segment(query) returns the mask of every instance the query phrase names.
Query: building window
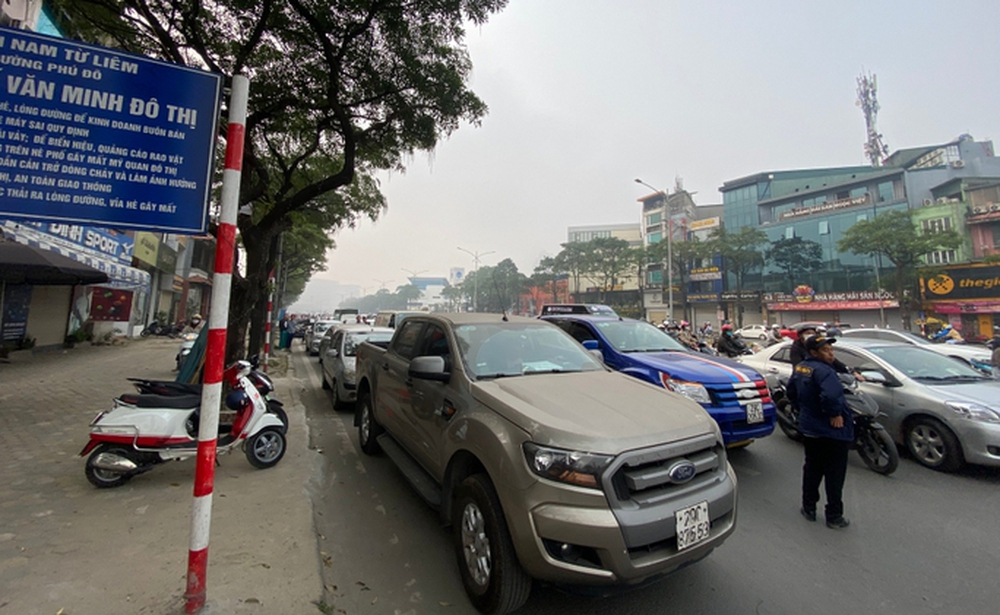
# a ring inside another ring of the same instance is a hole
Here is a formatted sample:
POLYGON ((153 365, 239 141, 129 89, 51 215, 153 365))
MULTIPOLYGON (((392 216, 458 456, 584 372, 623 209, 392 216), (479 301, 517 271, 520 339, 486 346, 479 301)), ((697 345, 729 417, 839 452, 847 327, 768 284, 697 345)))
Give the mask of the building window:
POLYGON ((861 187, 850 190, 850 198, 856 198, 861 197, 867 194, 868 190, 866 187, 861 187))
POLYGON ((955 250, 940 250, 926 254, 926 260, 928 264, 942 264, 954 262, 956 258, 955 250))
POLYGON ((795 236, 795 231, 794 227, 786 227, 784 235, 786 240, 787 239, 793 239, 795 236))
POLYGON ((829 221, 819 221, 819 235, 830 235, 830 226, 829 221))
POLYGON ((887 202, 895 199, 893 182, 884 182, 879 184, 877 188, 878 192, 878 202, 887 202))
POLYGON ((652 233, 647 236, 647 244, 650 245, 658 243, 662 240, 662 233, 658 232, 656 233, 652 233))
POLYGON ((951 221, 950 217, 942 217, 944 218, 929 219, 923 220, 921 224, 922 229, 925 233, 928 232, 933 233, 950 230, 951 228, 951 221))
POLYGON ((656 212, 658 213, 651 214, 646 217, 646 222, 647 226, 655 225, 660 223, 662 219, 662 212, 656 212))

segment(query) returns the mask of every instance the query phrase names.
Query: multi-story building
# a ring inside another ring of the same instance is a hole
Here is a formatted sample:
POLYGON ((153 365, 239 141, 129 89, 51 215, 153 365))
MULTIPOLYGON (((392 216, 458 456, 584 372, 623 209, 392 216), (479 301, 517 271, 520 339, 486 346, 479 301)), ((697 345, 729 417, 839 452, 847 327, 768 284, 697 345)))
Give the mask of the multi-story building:
MULTIPOLYGON (((769 241, 798 238, 819 244, 823 256, 817 269, 799 275, 805 279, 791 280, 772 263, 766 263, 761 273, 744 281, 745 296, 726 303, 726 312, 731 318, 741 309, 751 322, 758 313, 761 320, 791 322, 805 319, 849 322, 855 325, 899 322, 898 306, 879 286, 882 276, 893 274, 891 265, 866 256, 840 252, 836 246, 846 231, 858 221, 869 219, 887 210, 913 210, 916 222, 928 230, 951 228, 965 232, 967 201, 955 197, 955 180, 1000 177, 1000 159, 994 156, 991 142, 977 142, 968 134, 946 144, 895 151, 883 167, 853 167, 761 173, 725 183, 722 187, 724 206, 723 220, 727 229, 735 230, 753 224, 765 232, 769 241)), ((976 253, 970 238, 960 249, 927 255, 931 265, 968 261, 976 253)))
MULTIPOLYGON (((631 247, 641 246, 643 241, 642 232, 639 224, 614 224, 577 226, 567 227, 567 238, 569 243, 581 243, 601 238, 617 238, 628 242, 631 247)), ((570 291, 580 296, 583 301, 598 301, 597 296, 615 292, 635 292, 639 287, 639 281, 635 275, 623 277, 613 288, 601 288, 602 281, 584 276, 580 278, 578 286, 572 279, 570 291)))

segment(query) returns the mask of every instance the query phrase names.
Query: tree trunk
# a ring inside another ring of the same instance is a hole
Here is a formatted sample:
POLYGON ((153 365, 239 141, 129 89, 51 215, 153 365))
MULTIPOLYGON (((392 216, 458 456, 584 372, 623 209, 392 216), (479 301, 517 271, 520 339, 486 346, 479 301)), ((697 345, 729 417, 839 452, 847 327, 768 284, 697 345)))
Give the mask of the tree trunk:
POLYGON ((896 294, 901 313, 903 328, 907 331, 911 331, 911 321, 910 302, 905 298, 904 289, 904 285, 903 270, 902 266, 897 266, 896 277, 896 294))
POLYGON ((241 228, 246 256, 246 278, 233 275, 233 290, 230 303, 229 324, 227 339, 227 363, 260 352, 263 346, 263 328, 264 314, 260 312, 261 305, 266 310, 266 299, 268 284, 268 273, 273 265, 274 255, 274 239, 281 230, 267 230, 256 227, 241 228), (249 346, 247 344, 247 330, 253 324, 249 346))

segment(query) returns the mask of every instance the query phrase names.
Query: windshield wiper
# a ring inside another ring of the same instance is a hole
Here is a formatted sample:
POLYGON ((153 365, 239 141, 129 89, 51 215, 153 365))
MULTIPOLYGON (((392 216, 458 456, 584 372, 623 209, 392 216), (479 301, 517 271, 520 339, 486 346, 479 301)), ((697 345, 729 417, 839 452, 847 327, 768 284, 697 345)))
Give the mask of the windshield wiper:
POLYGON ((521 373, 494 373, 492 374, 487 374, 477 375, 476 378, 478 380, 497 379, 501 378, 521 376, 521 373))
POLYGON ((641 349, 633 349, 623 350, 620 352, 627 353, 634 353, 641 352, 645 353, 650 352, 665 352, 675 350, 668 348, 645 348, 641 349))
POLYGON ((582 371, 577 369, 573 369, 553 368, 554 369, 534 370, 528 370, 524 372, 524 375, 549 374, 558 373, 576 373, 582 371))
POLYGON ((916 377, 914 378, 920 380, 943 381, 970 381, 987 380, 986 376, 970 375, 951 375, 947 376, 922 376, 916 377))

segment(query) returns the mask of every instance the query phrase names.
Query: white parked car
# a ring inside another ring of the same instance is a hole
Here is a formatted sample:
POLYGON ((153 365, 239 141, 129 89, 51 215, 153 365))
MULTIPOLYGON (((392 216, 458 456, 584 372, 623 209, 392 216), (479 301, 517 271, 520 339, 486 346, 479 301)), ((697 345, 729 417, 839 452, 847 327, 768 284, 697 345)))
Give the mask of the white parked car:
POLYGON ((394 333, 394 329, 360 324, 344 325, 328 330, 320 347, 322 370, 322 388, 333 390, 333 408, 341 411, 345 405, 356 402, 356 352, 359 345, 365 341, 377 344, 387 345, 394 333))
MULTIPOLYGON (((857 386, 875 399, 883 416, 879 419, 894 440, 905 445, 915 460, 929 468, 953 472, 968 463, 1000 467, 1000 383, 971 368, 964 361, 941 355, 923 346, 845 336, 834 345, 835 356, 849 367, 865 373, 880 372, 885 382, 859 382, 857 386)), ((743 363, 763 373, 770 386, 791 376, 790 343, 783 343, 743 357, 743 363)))
POLYGON ((768 326, 761 324, 750 324, 752 325, 747 325, 736 331, 736 334, 745 339, 757 339, 763 341, 768 338, 768 326))
POLYGON ((860 328, 843 330, 844 338, 857 339, 861 338, 903 343, 920 346, 937 353, 959 359, 987 375, 991 375, 991 352, 983 347, 964 344, 937 343, 910 332, 887 329, 879 329, 860 328))

